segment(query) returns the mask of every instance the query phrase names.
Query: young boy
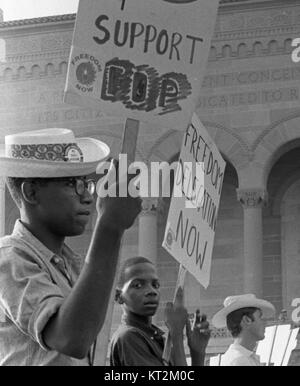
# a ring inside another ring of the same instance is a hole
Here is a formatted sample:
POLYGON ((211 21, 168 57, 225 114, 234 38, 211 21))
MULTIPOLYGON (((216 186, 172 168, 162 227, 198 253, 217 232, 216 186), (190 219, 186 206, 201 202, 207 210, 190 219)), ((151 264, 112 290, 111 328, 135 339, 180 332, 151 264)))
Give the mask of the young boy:
POLYGON ((275 313, 275 307, 269 302, 261 299, 257 299, 255 295, 251 294, 232 296, 225 299, 223 308, 213 317, 212 322, 216 328, 222 328, 227 327, 234 339, 234 342, 222 357, 221 366, 261 366, 259 357, 254 352, 257 342, 264 339, 265 333, 265 322, 264 318, 272 317, 275 313))
POLYGON ((169 330, 172 341, 172 350, 170 363, 166 364, 163 359, 164 342, 162 330, 152 324, 152 318, 155 314, 159 305, 160 298, 159 281, 155 267, 150 260, 143 257, 135 257, 125 261, 121 269, 116 292, 116 301, 122 305, 124 311, 122 324, 112 337, 110 360, 112 366, 161 366, 168 365, 187 366, 183 342, 183 331, 185 326, 187 327, 188 343, 191 351, 192 365, 204 365, 205 351, 210 334, 207 322, 203 326, 197 322, 191 330, 186 309, 181 305, 183 293, 179 291, 177 298, 178 304, 167 303, 165 314, 165 321, 169 330))
POLYGON ((85 176, 94 173, 99 163, 109 155, 109 148, 103 143, 97 140, 88 138, 75 138, 71 130, 61 129, 47 129, 7 136, 5 140, 5 154, 0 155, 0 175, 6 177, 9 190, 20 210, 20 218, 16 223, 12 235, 1 238, 0 244, 0 365, 37 366, 71 366, 92 364, 91 349, 104 322, 113 281, 116 269, 121 241, 124 231, 131 226, 141 209, 141 198, 117 198, 107 197, 97 201, 96 207, 98 216, 87 255, 84 262, 64 244, 65 237, 76 236, 83 233, 90 217, 95 183, 85 176))

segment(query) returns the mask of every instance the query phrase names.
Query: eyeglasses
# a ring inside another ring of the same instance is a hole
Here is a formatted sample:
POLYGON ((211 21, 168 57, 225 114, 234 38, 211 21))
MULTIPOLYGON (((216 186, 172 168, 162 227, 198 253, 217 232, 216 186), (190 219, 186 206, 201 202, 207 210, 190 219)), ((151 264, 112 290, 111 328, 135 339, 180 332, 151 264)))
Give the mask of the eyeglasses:
POLYGON ((77 195, 79 196, 83 196, 86 190, 92 195, 95 193, 96 189, 96 182, 92 179, 87 180, 86 177, 66 177, 68 178, 61 177, 63 178, 57 177, 59 178, 52 178, 46 179, 42 178, 28 179, 29 180, 33 183, 38 183, 43 185, 46 184, 51 181, 63 182, 70 186, 74 188, 77 195))
POLYGON ((67 181, 71 184, 69 185, 73 186, 77 195, 82 196, 84 195, 86 189, 92 196, 95 193, 96 185, 95 181, 93 179, 87 180, 85 178, 75 177, 73 178, 68 178, 67 181))

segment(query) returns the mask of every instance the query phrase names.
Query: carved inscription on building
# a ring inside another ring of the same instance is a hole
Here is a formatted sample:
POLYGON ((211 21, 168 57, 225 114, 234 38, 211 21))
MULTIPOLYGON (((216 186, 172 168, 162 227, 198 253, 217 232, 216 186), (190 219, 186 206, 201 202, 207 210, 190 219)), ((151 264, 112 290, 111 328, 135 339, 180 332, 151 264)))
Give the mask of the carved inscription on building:
POLYGON ((41 105, 46 105, 63 104, 63 93, 62 89, 52 89, 40 91, 41 90, 28 90, 16 91, 11 89, 7 89, 2 93, 0 95, 0 108, 5 108, 22 107, 27 107, 41 105))
POLYGON ((24 109, 12 110, 5 113, 0 112, 0 116, 1 124, 3 128, 13 125, 19 126, 20 125, 37 124, 41 124, 71 122, 79 122, 96 121, 105 117, 102 111, 98 110, 99 111, 82 108, 52 109, 48 108, 47 110, 41 109, 43 110, 29 109, 24 109))
POLYGON ((24 53, 40 52, 51 51, 55 51, 65 49, 70 49, 72 38, 72 31, 66 31, 68 32, 52 33, 44 34, 40 36, 33 36, 31 35, 27 37, 15 37, 6 39, 6 45, 7 55, 14 55, 24 53))
POLYGON ((229 13, 227 14, 225 13, 219 16, 217 25, 216 32, 231 32, 235 30, 244 30, 259 29, 290 26, 298 23, 299 21, 300 9, 298 3, 297 6, 288 9, 287 7, 274 9, 270 11, 270 9, 253 12, 253 8, 247 12, 235 12, 235 14, 229 13))
POLYGON ((220 94, 207 97, 208 96, 201 96, 199 99, 198 108, 203 109, 209 109, 224 108, 240 106, 258 105, 269 104, 284 102, 293 102, 299 100, 299 88, 294 87, 292 88, 282 88, 266 90, 245 92, 229 94, 220 94))
POLYGON ((203 109, 221 109, 239 106, 239 107, 257 105, 271 104, 285 102, 295 102, 299 101, 299 88, 296 83, 300 81, 300 66, 289 67, 258 70, 252 70, 229 73, 213 74, 207 75, 204 79, 202 86, 203 91, 199 99, 198 108, 203 109), (230 91, 216 92, 217 89, 234 88, 237 90, 242 87, 247 85, 253 88, 245 91, 245 89, 241 92, 234 92, 230 91), (265 87, 261 89, 260 85, 274 85, 278 83, 278 87, 269 88, 265 87), (214 94, 207 96, 207 89, 216 90, 214 94), (289 81, 292 87, 280 87, 280 85, 287 85, 289 81), (255 85, 256 89, 252 90, 255 85))
POLYGON ((228 87, 245 85, 250 84, 268 83, 281 82, 285 82, 289 81, 300 80, 300 66, 295 66, 291 67, 260 70, 244 71, 232 73, 227 73, 212 75, 205 76, 202 86, 204 88, 211 88, 228 87))
POLYGON ((103 118, 104 116, 103 112, 99 111, 91 110, 83 108, 82 109, 78 109, 56 110, 50 110, 39 112, 36 117, 38 123, 62 122, 73 121, 92 121, 103 118))

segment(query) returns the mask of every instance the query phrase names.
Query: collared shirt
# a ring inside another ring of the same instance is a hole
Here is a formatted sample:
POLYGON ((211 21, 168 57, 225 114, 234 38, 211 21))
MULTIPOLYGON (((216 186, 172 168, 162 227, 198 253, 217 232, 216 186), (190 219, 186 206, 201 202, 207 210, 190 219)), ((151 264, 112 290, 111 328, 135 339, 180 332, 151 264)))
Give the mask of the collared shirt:
POLYGON ((73 284, 78 277, 82 264, 82 259, 71 251, 68 247, 64 246, 62 256, 57 256, 43 244, 18 220, 15 225, 12 235, 0 238, 0 365, 5 366, 84 366, 88 365, 87 359, 78 360, 48 349, 43 341, 42 334, 44 328, 51 317, 56 313, 71 290, 73 284))
POLYGON ((110 362, 111 366, 165 366, 162 358, 164 347, 164 332, 157 327, 153 325, 150 326, 142 322, 138 317, 131 313, 127 315, 123 315, 122 323, 118 329, 114 334, 111 341, 110 362))
POLYGON ((249 350, 237 343, 232 343, 234 344, 230 345, 228 349, 224 355, 222 355, 221 364, 221 366, 261 366, 260 360, 259 356, 254 353, 254 352, 249 350))

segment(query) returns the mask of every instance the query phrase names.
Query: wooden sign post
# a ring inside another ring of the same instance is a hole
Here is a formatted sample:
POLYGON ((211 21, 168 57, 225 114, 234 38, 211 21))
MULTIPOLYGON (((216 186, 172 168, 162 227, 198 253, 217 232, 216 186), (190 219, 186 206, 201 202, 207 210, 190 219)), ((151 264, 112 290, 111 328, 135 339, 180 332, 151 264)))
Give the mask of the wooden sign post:
MULTIPOLYGON (((113 318, 114 307, 115 301, 115 292, 120 266, 120 258, 119 260, 113 285, 112 290, 110 297, 109 304, 103 328, 98 336, 97 343, 97 347, 101 348, 101 350, 96 356, 95 360, 95 364, 99 366, 105 366, 107 363, 107 359, 108 351, 111 329, 113 318)), ((128 165, 130 165, 135 159, 136 148, 139 130, 140 122, 137 120, 127 119, 123 131, 123 136, 120 154, 127 154, 128 165)))

